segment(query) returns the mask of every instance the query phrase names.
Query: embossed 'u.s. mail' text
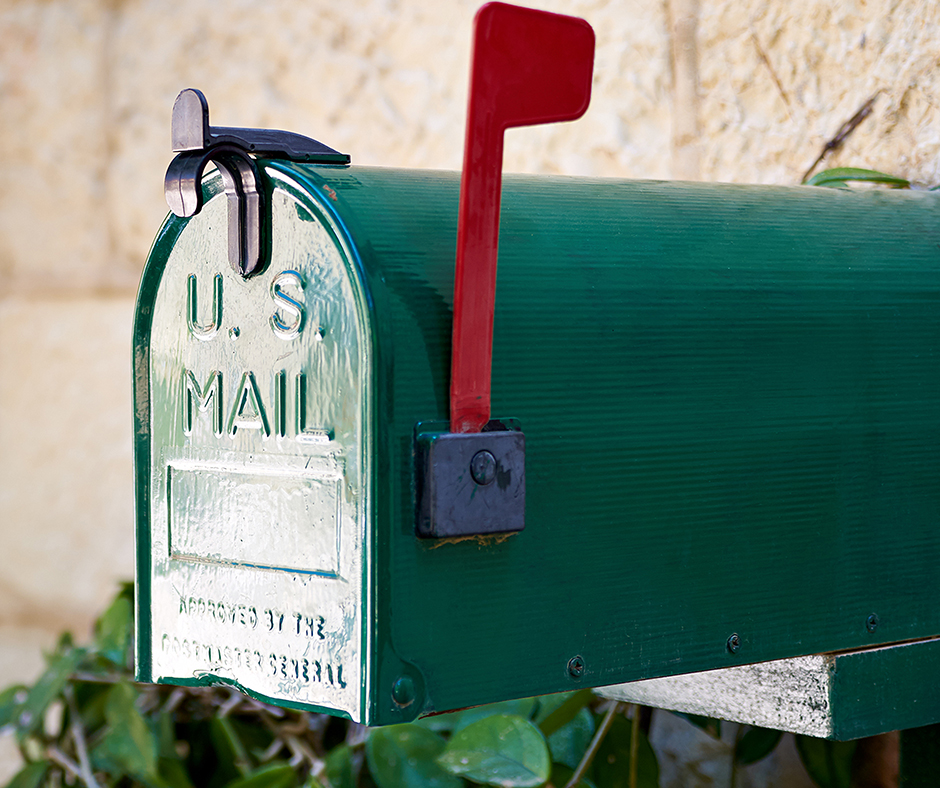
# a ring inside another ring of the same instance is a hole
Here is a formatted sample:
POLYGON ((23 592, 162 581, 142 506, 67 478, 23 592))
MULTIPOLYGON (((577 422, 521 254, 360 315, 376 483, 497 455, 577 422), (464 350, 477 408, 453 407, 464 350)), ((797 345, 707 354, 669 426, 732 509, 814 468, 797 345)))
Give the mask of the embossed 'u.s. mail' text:
MULTIPOLYGON (((300 442, 322 443, 331 440, 330 430, 323 426, 311 426, 308 422, 308 389, 306 372, 295 372, 290 383, 286 369, 275 372, 264 395, 254 370, 242 370, 228 383, 228 375, 219 369, 212 370, 201 380, 192 369, 183 368, 181 373, 182 397, 182 429, 186 435, 192 434, 197 414, 207 414, 216 435, 226 433, 233 436, 240 430, 257 431, 266 439, 273 433, 280 438, 290 435, 300 442), (288 413, 289 406, 293 414, 292 420, 288 413)), ((272 280, 270 290, 272 309, 268 322, 273 335, 288 342, 299 338, 307 325, 306 309, 302 300, 305 283, 301 274, 292 270, 279 272, 272 280)), ((207 342, 219 339, 224 317, 223 304, 223 279, 220 273, 213 276, 211 319, 200 323, 197 274, 190 274, 188 278, 186 314, 189 334, 196 339, 207 342)), ((322 341, 325 330, 321 325, 312 329, 315 341, 322 341)), ((233 325, 227 334, 233 342, 239 338, 240 330, 233 325)))

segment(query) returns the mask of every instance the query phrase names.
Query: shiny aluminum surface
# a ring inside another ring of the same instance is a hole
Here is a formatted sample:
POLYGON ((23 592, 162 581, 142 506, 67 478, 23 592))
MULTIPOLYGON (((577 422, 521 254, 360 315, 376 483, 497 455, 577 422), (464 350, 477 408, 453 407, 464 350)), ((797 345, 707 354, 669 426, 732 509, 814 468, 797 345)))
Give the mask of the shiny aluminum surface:
POLYGON ((329 708, 362 720, 365 597, 363 592, 369 479, 367 441, 369 334, 346 254, 328 220, 283 176, 273 175, 271 261, 264 272, 246 280, 233 270, 227 258, 225 195, 217 193, 186 226, 169 256, 154 308, 150 372, 152 397, 151 516, 152 650, 154 679, 182 682, 226 681, 264 698, 329 708))

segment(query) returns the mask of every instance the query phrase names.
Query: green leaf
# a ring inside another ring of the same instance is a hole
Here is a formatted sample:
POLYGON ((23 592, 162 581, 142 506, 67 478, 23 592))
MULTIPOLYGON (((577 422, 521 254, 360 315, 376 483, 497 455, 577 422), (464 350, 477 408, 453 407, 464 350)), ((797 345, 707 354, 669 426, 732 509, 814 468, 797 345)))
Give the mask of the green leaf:
POLYGON ((177 757, 176 746, 176 733, 174 720, 171 712, 161 711, 157 719, 157 723, 156 728, 158 740, 158 756, 171 759, 177 757))
POLYGON ((23 703, 28 695, 28 689, 23 685, 16 685, 8 688, 0 694, 0 730, 9 725, 15 724, 23 703))
POLYGON ((299 783, 295 769, 288 764, 280 763, 274 763, 263 766, 247 775, 239 778, 227 784, 226 788, 292 788, 299 783))
POLYGON ((356 784, 352 760, 352 751, 349 745, 343 744, 334 748, 326 755, 325 762, 326 777, 332 788, 356 788, 356 784))
POLYGON ((540 727, 543 721, 567 702, 571 698, 576 694, 575 690, 570 692, 561 692, 537 697, 538 705, 536 712, 533 718, 533 722, 540 727))
POLYGON ((233 717, 226 718, 240 741, 246 753, 252 769, 255 763, 260 763, 260 758, 268 749, 274 741, 275 735, 271 730, 248 717, 233 717))
POLYGON ((190 780, 199 788, 222 788, 229 782, 239 777, 238 772, 231 763, 220 763, 216 749, 211 737, 209 721, 204 719, 181 719, 179 714, 175 727, 175 740, 184 744, 181 749, 185 754, 180 756, 190 780))
POLYGON ((104 683, 73 681, 72 685, 82 721, 86 730, 90 731, 99 729, 106 724, 105 710, 108 694, 112 686, 104 683))
POLYGON ((158 773, 163 782, 170 788, 194 788, 194 787, 182 762, 176 757, 168 757, 160 756, 158 760, 158 773))
POLYGON ((96 646, 99 653, 114 664, 123 665, 127 662, 127 654, 133 629, 133 611, 132 602, 122 593, 113 602, 96 623, 96 646))
POLYGON ((156 777, 158 748, 156 738, 135 705, 137 694, 135 690, 128 682, 120 681, 113 686, 108 694, 105 713, 109 729, 96 751, 96 755, 101 756, 130 774, 141 779, 148 780, 156 777))
POLYGON ((72 635, 68 630, 60 634, 53 652, 51 656, 46 654, 47 661, 57 656, 61 656, 72 650, 74 647, 74 640, 72 635))
POLYGON ((39 680, 29 691, 26 699, 19 710, 18 719, 18 734, 21 741, 38 730, 42 724, 46 710, 61 694, 69 678, 85 656, 84 650, 71 648, 63 653, 52 657, 49 667, 39 680))
POLYGON ((849 788, 851 781, 851 764, 856 745, 855 741, 843 742, 825 740, 801 735, 796 735, 796 747, 807 772, 819 788, 849 788))
MULTIPOLYGON (((467 709, 460 711, 434 715, 420 719, 415 723, 431 731, 444 733, 459 730, 479 720, 492 715, 505 714, 521 716, 527 718, 532 718, 544 699, 532 697, 494 703, 467 709)), ((562 699, 572 693, 561 693, 562 699)), ((546 698, 553 698, 557 696, 546 696, 546 698)))
POLYGON ((460 730, 482 719, 496 715, 510 715, 519 716, 527 719, 531 718, 538 704, 538 699, 534 697, 505 701, 467 709, 460 713, 453 729, 455 733, 460 730))
POLYGON ((572 769, 576 769, 588 747, 594 734, 595 729, 594 718, 588 709, 582 708, 568 724, 560 728, 548 737, 548 742, 552 761, 566 765, 572 769))
POLYGON ((414 723, 428 730, 439 733, 444 733, 452 731, 459 723, 462 712, 447 712, 449 713, 437 714, 421 718, 414 723))
POLYGON ((366 755, 371 775, 379 788, 462 788, 462 782, 439 766, 435 759, 445 748, 444 739, 433 732, 414 724, 401 724, 373 730, 366 742, 366 755))
POLYGON ((842 167, 825 170, 818 173, 806 181, 806 185, 842 188, 846 187, 848 181, 868 182, 885 184, 894 188, 909 188, 910 182, 906 179, 873 170, 861 168, 842 167))
MULTIPOLYGON (((552 765, 551 784, 555 788, 564 788, 574 775, 574 770, 562 764, 555 763, 552 765)), ((575 784, 574 788, 597 788, 594 782, 584 776, 579 782, 575 784)))
MULTIPOLYGON (((632 722, 623 716, 615 716, 607 734, 599 747, 593 763, 595 782, 604 788, 629 788, 630 756, 632 733, 632 722)), ((659 784, 659 768, 657 759, 647 737, 641 729, 637 749, 637 788, 657 788, 659 784)))
POLYGON ((238 734, 232 721, 227 718, 215 717, 210 720, 210 737, 215 747, 220 763, 233 764, 242 776, 252 771, 253 765, 245 747, 238 734))
POLYGON ((6 788, 40 788, 44 780, 47 771, 50 765, 48 761, 42 761, 27 765, 14 776, 11 781, 7 784, 6 788))
POLYGON ((479 720, 456 732, 448 743, 444 753, 436 760, 451 772, 482 784, 518 788, 528 788, 543 784, 550 776, 551 764, 547 743, 541 731, 530 721, 520 716, 510 715, 492 715, 479 720))
POLYGON ((573 692, 539 697, 539 707, 535 721, 545 736, 550 736, 577 716, 581 710, 593 700, 594 696, 593 691, 585 689, 573 692))
POLYGON ((759 727, 751 727, 738 741, 735 748, 735 758, 738 763, 746 765, 754 763, 766 757, 775 749, 782 737, 783 732, 759 727))

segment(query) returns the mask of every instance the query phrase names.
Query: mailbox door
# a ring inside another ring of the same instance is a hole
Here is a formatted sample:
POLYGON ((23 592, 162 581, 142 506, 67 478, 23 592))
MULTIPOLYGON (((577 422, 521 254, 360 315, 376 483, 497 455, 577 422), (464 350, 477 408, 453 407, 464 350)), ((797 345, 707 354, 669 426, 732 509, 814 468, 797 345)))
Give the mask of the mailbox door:
POLYGON ((368 564, 369 478, 370 329, 351 255, 328 216, 283 173, 269 177, 270 262, 262 273, 246 279, 232 269, 226 257, 226 200, 217 177, 204 184, 205 207, 191 221, 170 218, 153 250, 141 289, 136 330, 138 500, 139 678, 183 684, 228 682, 258 697, 286 705, 320 708, 362 720, 369 595, 365 590, 368 564))

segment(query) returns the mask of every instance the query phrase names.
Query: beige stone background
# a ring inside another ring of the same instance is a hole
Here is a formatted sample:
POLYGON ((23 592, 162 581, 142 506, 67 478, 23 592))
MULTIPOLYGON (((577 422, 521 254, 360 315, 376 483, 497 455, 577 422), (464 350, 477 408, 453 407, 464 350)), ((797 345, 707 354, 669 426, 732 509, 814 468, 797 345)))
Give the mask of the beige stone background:
MULTIPOLYGON (((33 677, 41 667, 40 651, 65 627, 83 637, 120 580, 133 573, 130 337, 135 291, 148 247, 165 214, 161 180, 169 159, 169 116, 175 93, 190 85, 205 90, 218 125, 264 126, 299 131, 352 154, 354 163, 456 169, 460 166, 471 20, 477 0, 227 0, 0 0, 0 618, 0 686, 33 677)), ((873 112, 824 164, 866 166, 904 175, 925 186, 940 182, 940 6, 933 0, 546 0, 539 7, 585 17, 597 31, 594 95, 588 114, 577 123, 509 132, 506 151, 506 170, 583 175, 795 184, 838 128, 874 95, 873 112)), ((0 779, 10 769, 10 756, 0 756, 0 779)))

